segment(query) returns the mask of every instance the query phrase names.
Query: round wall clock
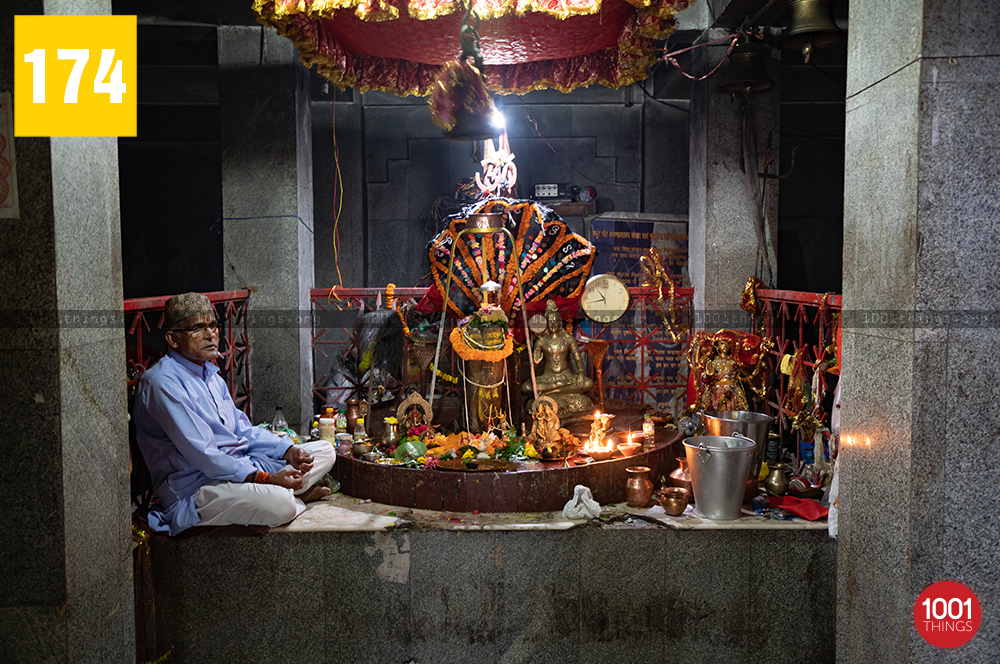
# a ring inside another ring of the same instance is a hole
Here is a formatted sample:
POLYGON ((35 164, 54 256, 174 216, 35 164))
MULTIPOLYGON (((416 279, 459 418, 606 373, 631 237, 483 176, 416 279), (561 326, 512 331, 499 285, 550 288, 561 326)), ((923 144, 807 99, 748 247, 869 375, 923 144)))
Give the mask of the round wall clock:
POLYGON ((531 332, 537 336, 545 332, 547 326, 547 322, 544 314, 535 313, 528 320, 528 326, 531 332))
POLYGON ((585 315, 592 321, 605 324, 616 321, 624 315, 630 305, 630 295, 627 286, 617 277, 611 274, 599 274, 592 277, 586 282, 580 302, 581 307, 585 315))

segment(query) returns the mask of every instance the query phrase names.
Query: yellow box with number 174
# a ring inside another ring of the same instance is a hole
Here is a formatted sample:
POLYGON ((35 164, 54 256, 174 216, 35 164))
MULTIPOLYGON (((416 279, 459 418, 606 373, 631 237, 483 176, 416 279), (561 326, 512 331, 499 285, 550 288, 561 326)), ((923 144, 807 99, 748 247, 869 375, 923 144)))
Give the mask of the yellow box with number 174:
POLYGON ((14 136, 136 136, 136 75, 137 57, 135 16, 115 16, 19 15, 15 17, 14 79, 14 136))

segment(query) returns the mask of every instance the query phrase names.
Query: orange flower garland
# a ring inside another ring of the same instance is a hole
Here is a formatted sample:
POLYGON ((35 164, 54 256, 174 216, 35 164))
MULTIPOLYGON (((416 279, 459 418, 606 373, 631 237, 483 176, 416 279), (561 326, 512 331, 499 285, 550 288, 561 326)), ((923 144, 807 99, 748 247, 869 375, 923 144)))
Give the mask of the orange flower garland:
POLYGON ((501 361, 505 359, 513 353, 513 340, 512 336, 506 336, 503 347, 496 350, 482 350, 473 348, 466 344, 463 335, 463 328, 456 327, 451 333, 449 339, 454 350, 465 361, 478 360, 494 362, 501 361))
POLYGON ((396 287, 394 283, 389 283, 386 287, 386 304, 389 309, 394 309, 396 312, 401 322, 404 335, 406 339, 411 339, 411 331, 407 323, 405 314, 402 306, 396 307, 396 303, 397 299, 394 294, 394 291, 396 287))

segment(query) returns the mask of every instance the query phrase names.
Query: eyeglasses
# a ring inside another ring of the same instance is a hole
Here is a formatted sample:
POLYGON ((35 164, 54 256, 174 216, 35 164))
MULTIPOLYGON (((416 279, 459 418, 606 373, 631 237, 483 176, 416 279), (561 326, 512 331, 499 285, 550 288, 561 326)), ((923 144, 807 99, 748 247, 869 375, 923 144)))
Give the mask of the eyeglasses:
POLYGON ((218 321, 214 321, 207 324, 197 324, 189 328, 183 328, 172 330, 176 332, 187 332, 194 336, 199 337, 204 336, 212 332, 218 332, 220 328, 218 321))

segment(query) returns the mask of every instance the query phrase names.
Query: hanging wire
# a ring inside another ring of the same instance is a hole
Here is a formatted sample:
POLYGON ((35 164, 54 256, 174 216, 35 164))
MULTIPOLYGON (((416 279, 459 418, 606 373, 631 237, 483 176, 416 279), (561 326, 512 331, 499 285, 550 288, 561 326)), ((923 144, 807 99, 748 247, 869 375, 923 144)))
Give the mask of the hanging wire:
POLYGON ((661 59, 669 62, 684 76, 693 81, 702 81, 715 73, 727 59, 735 45, 741 35, 740 31, 706 42, 697 44, 671 52, 662 54, 661 59), (727 51, 725 55, 713 69, 703 76, 699 77, 695 77, 683 71, 675 56, 694 49, 720 42, 726 40, 731 40, 727 51))
POLYGON ((343 181, 339 159, 339 147, 337 142, 335 113, 336 109, 336 93, 334 93, 334 99, 332 103, 332 124, 335 170, 335 179, 334 192, 335 200, 334 204, 335 210, 335 217, 333 233, 333 244, 335 264, 339 285, 343 287, 343 282, 339 262, 340 245, 339 234, 339 221, 341 216, 343 201, 343 181))

